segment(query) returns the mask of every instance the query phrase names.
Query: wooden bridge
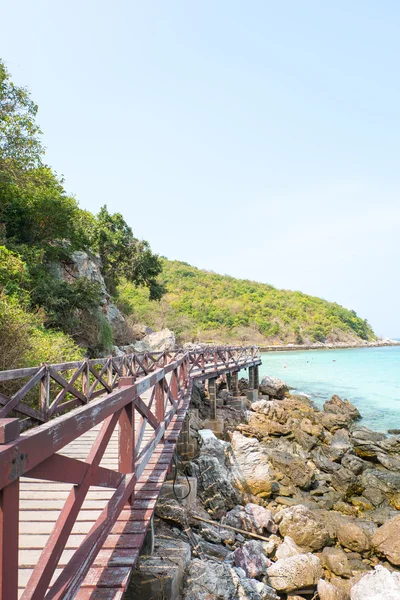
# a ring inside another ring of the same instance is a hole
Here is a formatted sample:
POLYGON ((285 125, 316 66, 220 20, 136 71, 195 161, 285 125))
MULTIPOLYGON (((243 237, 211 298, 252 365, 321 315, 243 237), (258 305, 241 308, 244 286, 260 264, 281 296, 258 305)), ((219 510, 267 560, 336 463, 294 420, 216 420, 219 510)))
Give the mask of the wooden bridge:
POLYGON ((258 347, 234 348, 208 348, 196 351, 152 353, 114 357, 0 372, 0 558, 0 600, 45 600, 68 599, 117 600, 123 597, 154 511, 157 498, 171 464, 175 447, 188 409, 194 379, 210 379, 211 417, 216 415, 215 379, 225 373, 233 392, 237 393, 237 374, 240 369, 249 368, 250 387, 258 387, 258 367, 261 363, 258 347))

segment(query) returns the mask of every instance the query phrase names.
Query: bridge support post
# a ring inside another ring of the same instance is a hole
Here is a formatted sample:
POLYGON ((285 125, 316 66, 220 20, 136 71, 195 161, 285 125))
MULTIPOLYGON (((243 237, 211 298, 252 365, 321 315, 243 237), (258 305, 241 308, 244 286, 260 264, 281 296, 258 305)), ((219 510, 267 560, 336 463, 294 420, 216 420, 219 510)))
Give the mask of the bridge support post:
POLYGON ((232 394, 234 397, 238 397, 239 396, 238 379, 238 371, 234 371, 231 375, 231 388, 232 394))
POLYGON ((226 381, 227 391, 230 392, 232 388, 232 380, 231 373, 229 372, 227 373, 226 374, 226 381))
POLYGON ((249 389, 252 390, 254 389, 254 367, 250 366, 248 370, 249 380, 249 389))
POLYGON ((209 378, 208 383, 208 390, 210 401, 211 407, 210 418, 211 420, 215 420, 217 416, 217 406, 216 402, 217 398, 217 385, 216 387, 217 378, 209 378))
POLYGON ((249 374, 249 387, 246 394, 248 399, 252 402, 254 402, 258 400, 258 368, 254 366, 250 366, 248 370, 249 374), (256 368, 257 370, 257 375, 256 372, 256 368), (257 380, 257 385, 256 382, 256 378, 257 380))
POLYGON ((258 366, 254 366, 254 389, 258 390, 257 391, 258 393, 259 385, 259 368, 258 366))
POLYGON ((193 454, 194 446, 190 442, 190 417, 188 412, 185 417, 182 427, 179 439, 177 445, 177 450, 179 455, 183 461, 188 461, 193 458, 193 454))

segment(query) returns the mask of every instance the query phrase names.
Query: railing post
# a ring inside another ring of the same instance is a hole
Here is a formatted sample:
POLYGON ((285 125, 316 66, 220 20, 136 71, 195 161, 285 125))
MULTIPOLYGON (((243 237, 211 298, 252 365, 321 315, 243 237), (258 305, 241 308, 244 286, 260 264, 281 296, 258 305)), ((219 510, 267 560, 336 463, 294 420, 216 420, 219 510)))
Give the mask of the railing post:
POLYGON ((170 391, 172 398, 174 401, 178 400, 179 392, 178 377, 178 373, 177 369, 174 369, 171 374, 170 387, 170 391))
MULTIPOLYGON (((19 479, 17 479, 0 490, 0 600, 17 600, 18 596, 18 547, 19 525, 19 479)), ((11 418, 0 419, 0 444, 9 443, 18 437, 19 433, 19 420, 11 418)))
MULTIPOLYGON (((155 401, 156 407, 155 412, 157 420, 161 423, 165 420, 165 407, 164 384, 164 378, 162 380, 156 383, 155 396, 155 401)), ((163 437, 162 439, 164 439, 164 435, 163 437)))
POLYGON ((45 367, 45 373, 40 382, 40 395, 39 404, 45 423, 48 419, 49 410, 50 402, 50 379, 49 366, 46 362, 41 365, 45 367))
POLYGON ((110 356, 109 359, 109 363, 107 367, 107 382, 111 389, 113 382, 113 367, 112 356, 110 356))
MULTIPOLYGON (((135 418, 134 397, 132 397, 132 401, 123 408, 119 420, 119 440, 118 463, 118 470, 122 473, 128 474, 134 472, 135 464, 135 418)), ((135 377, 124 377, 119 380, 118 388, 122 388, 128 386, 133 385, 135 381, 135 377)), ((129 503, 132 504, 133 500, 133 494, 129 499, 129 503)))
POLYGON ((86 357, 86 359, 84 359, 85 365, 82 374, 82 392, 86 399, 87 401, 88 392, 89 394, 90 384, 90 376, 89 361, 86 357))

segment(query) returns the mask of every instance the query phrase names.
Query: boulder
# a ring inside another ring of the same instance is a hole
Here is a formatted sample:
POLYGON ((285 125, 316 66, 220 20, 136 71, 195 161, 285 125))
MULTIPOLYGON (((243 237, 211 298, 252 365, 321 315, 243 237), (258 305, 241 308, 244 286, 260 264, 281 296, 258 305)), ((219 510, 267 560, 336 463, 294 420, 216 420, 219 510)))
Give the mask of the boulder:
POLYGON ((391 572, 386 568, 378 564, 373 572, 369 573, 361 578, 359 582, 352 587, 350 596, 352 600, 400 600, 400 574, 396 572, 391 572))
POLYGON ((242 577, 237 580, 237 600, 280 600, 274 589, 262 582, 252 579, 242 577))
POLYGON ((292 431, 295 439, 298 444, 305 450, 309 452, 318 444, 318 440, 315 436, 311 435, 304 431, 299 426, 292 427, 292 431))
POLYGON ((156 537, 154 551, 150 557, 141 557, 131 574, 128 588, 126 594, 126 598, 139 598, 142 600, 151 600, 157 598, 178 598, 179 596, 186 567, 189 563, 191 554, 190 545, 181 540, 156 537))
POLYGON ((320 579, 318 583, 317 589, 320 600, 349 600, 349 596, 346 591, 338 588, 332 584, 322 579, 320 579))
POLYGON ((400 565, 400 516, 397 516, 384 524, 375 531, 372 540, 372 544, 378 554, 385 556, 393 565, 400 565))
POLYGON ((249 502, 245 507, 238 505, 227 513, 222 519, 221 523, 260 535, 265 535, 266 532, 271 533, 277 533, 277 527, 274 522, 271 512, 263 507, 249 502))
POLYGON ((267 575, 272 587, 278 591, 289 592, 316 585, 318 581, 323 575, 323 571, 320 560, 318 557, 310 553, 306 553, 280 559, 267 569, 267 575))
POLYGON ((268 376, 264 376, 261 381, 260 385, 260 389, 261 393, 269 396, 275 398, 282 399, 288 391, 288 387, 283 381, 276 377, 268 376))
POLYGON ((297 505, 283 510, 275 516, 275 521, 279 523, 279 530, 282 536, 290 536, 295 543, 304 549, 314 550, 318 550, 328 545, 331 541, 331 537, 328 530, 325 526, 324 521, 318 513, 309 509, 302 505, 297 505))
POLYGON ((341 461, 342 466, 349 470, 356 475, 361 474, 368 464, 360 458, 352 454, 346 454, 341 461))
POLYGON ((378 454, 382 453, 382 448, 379 444, 385 440, 386 438, 385 434, 373 431, 363 426, 357 426, 352 429, 351 435, 351 439, 354 447, 354 451, 356 455, 363 459, 376 461, 378 454))
POLYGON ((186 526, 186 513, 184 508, 180 505, 176 499, 168 498, 160 496, 157 502, 155 509, 155 515, 160 518, 180 526, 180 527, 185 528, 186 526))
POLYGON ((353 421, 361 418, 361 415, 357 408, 347 400, 342 400, 339 396, 335 395, 329 400, 324 403, 323 408, 325 412, 330 413, 341 415, 347 417, 348 421, 353 421))
POLYGON ((234 484, 240 491, 262 497, 269 497, 273 491, 274 485, 274 479, 271 467, 268 460, 268 456, 264 452, 259 442, 255 439, 250 439, 235 431, 231 437, 232 454, 230 457, 231 470, 234 484))
POLYGON ((342 458, 348 451, 352 450, 352 445, 350 439, 350 435, 346 429, 337 429, 334 434, 331 441, 330 446, 335 452, 338 458, 342 458))
POLYGON ((303 553, 303 549, 298 546, 290 536, 285 536, 282 544, 280 544, 276 551, 275 555, 278 559, 291 557, 303 553))
POLYGON ((209 600, 216 597, 222 600, 231 600, 237 597, 237 587, 231 575, 231 569, 228 564, 222 562, 194 559, 190 563, 186 573, 186 576, 182 592, 182 600, 209 600))
POLYGON ((226 510, 235 506, 239 501, 239 497, 231 482, 231 474, 225 463, 224 449, 219 446, 216 442, 213 441, 202 447, 200 454, 195 460, 191 462, 188 470, 189 474, 197 478, 198 486, 198 493, 205 508, 209 511, 212 516, 219 517, 225 514, 226 510))
POLYGON ((279 597, 271 587, 262 582, 252 579, 246 577, 244 571, 240 568, 231 568, 228 563, 205 560, 195 559, 190 562, 186 572, 186 576, 181 595, 182 600, 211 600, 215 598, 219 600, 279 600, 279 597))
POLYGON ((338 518, 336 529, 336 534, 338 542, 347 549, 362 553, 370 550, 372 543, 372 537, 376 527, 373 523, 357 519, 343 518, 338 518))
POLYGON ((291 429, 287 423, 281 423, 272 419, 266 415, 261 413, 255 413, 249 410, 248 415, 248 422, 245 427, 244 431, 251 435, 260 438, 270 435, 273 436, 282 436, 288 435, 291 431, 291 429))
POLYGON ((302 459, 289 452, 277 450, 273 450, 269 452, 269 458, 274 468, 288 477, 293 484, 303 489, 309 489, 314 481, 314 472, 308 464, 302 459))
POLYGON ((152 351, 171 351, 176 349, 176 338, 174 333, 167 328, 163 329, 163 330, 146 335, 143 342, 149 346, 152 351))
POLYGON ((243 544, 243 546, 235 550, 234 555, 235 566, 242 568, 245 572, 247 577, 252 578, 259 578, 266 573, 267 568, 272 565, 271 560, 265 554, 262 543, 254 539, 243 544))
POLYGON ((321 555, 321 564, 331 572, 341 577, 347 578, 351 577, 352 573, 349 562, 345 553, 341 548, 325 547, 321 555))

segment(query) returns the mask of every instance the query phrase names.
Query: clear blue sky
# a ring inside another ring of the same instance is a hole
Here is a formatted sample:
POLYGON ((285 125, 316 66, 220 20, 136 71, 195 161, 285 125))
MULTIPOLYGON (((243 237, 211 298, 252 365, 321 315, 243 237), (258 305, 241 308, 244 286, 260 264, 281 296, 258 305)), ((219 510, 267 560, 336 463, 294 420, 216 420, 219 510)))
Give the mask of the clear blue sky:
POLYGON ((336 301, 368 318, 378 334, 400 337, 399 297, 400 155, 399 3, 394 1, 251 1, 220 0, 184 1, 23 0, 2 4, 0 53, 17 83, 28 85, 40 107, 39 120, 44 132, 48 163, 65 176, 67 190, 75 194, 82 206, 96 212, 104 203, 124 215, 138 237, 148 239, 156 252, 208 269, 302 291, 336 301))

